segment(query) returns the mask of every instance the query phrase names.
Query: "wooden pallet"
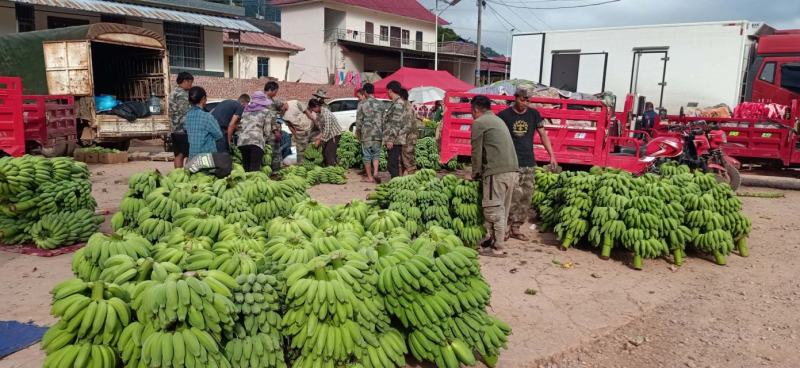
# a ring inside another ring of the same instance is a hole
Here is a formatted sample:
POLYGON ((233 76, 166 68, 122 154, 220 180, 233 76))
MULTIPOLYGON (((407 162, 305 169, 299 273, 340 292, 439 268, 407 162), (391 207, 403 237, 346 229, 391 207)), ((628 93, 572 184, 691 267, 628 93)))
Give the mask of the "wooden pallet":
POLYGON ((158 161, 169 162, 174 160, 174 153, 168 152, 161 152, 163 153, 159 153, 151 155, 150 158, 151 161, 158 161))

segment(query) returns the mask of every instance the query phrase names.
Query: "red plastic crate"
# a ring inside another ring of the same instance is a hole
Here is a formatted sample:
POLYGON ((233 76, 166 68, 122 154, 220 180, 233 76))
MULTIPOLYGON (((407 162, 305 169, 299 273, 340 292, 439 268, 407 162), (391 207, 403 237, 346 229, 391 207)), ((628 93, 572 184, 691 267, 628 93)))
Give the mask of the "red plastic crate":
POLYGON ((24 95, 23 100, 23 109, 25 128, 25 141, 35 142, 42 147, 52 147, 59 139, 66 142, 75 141, 77 133, 76 124, 76 114, 73 96, 63 95, 24 95))

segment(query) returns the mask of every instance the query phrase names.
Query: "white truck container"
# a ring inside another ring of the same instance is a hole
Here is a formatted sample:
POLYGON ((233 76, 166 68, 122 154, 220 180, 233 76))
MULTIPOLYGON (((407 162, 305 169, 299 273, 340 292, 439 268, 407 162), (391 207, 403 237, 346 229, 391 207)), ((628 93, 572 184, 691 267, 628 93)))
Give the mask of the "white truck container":
MULTIPOLYGON (((677 114, 680 107, 692 104, 707 106, 723 103, 733 107, 740 101, 753 42, 756 36, 772 29, 763 24, 746 21, 719 22, 622 27, 514 34, 512 38, 512 51, 511 78, 525 79, 566 90, 590 93, 610 91, 621 97, 628 93, 644 96, 656 106, 677 114)), ((617 111, 623 107, 618 103, 617 111)))

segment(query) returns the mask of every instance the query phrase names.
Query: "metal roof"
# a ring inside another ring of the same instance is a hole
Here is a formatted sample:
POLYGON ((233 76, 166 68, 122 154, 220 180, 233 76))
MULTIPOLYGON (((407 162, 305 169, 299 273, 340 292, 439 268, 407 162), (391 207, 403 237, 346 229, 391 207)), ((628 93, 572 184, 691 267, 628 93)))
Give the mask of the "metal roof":
POLYGON ((263 31, 244 20, 226 17, 216 16, 138 5, 96 0, 10 0, 17 3, 64 8, 106 14, 136 17, 173 22, 193 24, 219 28, 255 32, 263 31))

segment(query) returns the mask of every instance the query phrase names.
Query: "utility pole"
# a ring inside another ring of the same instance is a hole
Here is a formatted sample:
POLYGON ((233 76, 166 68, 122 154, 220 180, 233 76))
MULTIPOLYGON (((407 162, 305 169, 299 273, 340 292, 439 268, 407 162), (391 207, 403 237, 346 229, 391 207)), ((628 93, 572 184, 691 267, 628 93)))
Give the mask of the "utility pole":
POLYGON ((480 78, 481 74, 481 34, 482 16, 483 0, 477 0, 478 11, 477 16, 477 44, 476 67, 476 86, 480 86, 481 84, 480 78))

